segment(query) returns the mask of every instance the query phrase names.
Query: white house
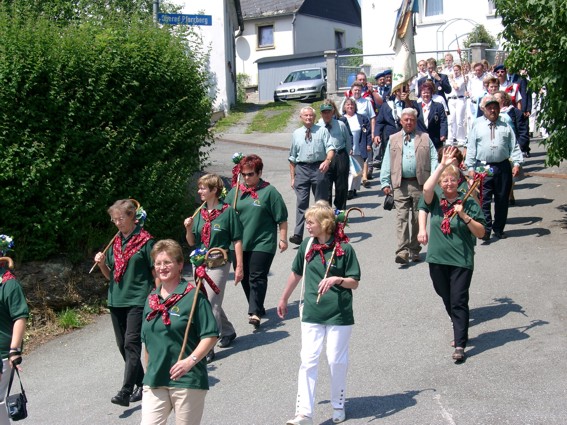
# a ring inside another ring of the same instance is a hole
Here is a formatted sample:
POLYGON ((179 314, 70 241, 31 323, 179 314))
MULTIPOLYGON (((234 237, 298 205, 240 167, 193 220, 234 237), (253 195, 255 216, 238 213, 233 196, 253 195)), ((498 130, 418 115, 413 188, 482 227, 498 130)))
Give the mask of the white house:
POLYGON ((237 71, 249 76, 251 85, 258 84, 258 70, 256 61, 263 58, 301 54, 331 50, 340 50, 346 47, 356 47, 362 38, 361 25, 361 10, 357 0, 240 0, 244 22, 244 32, 236 39, 237 71))
POLYGON ((235 48, 235 39, 242 29, 243 23, 239 0, 176 0, 175 3, 182 6, 181 14, 188 15, 200 15, 211 16, 210 20, 206 19, 194 20, 198 23, 193 27, 202 36, 205 49, 210 49, 210 59, 209 64, 210 78, 213 83, 211 97, 215 97, 214 110, 227 112, 236 101, 236 72, 235 63, 236 59, 235 48))
MULTIPOLYGON (((462 49, 466 37, 477 24, 482 24, 495 38, 502 30, 501 19, 495 15, 494 1, 490 0, 417 0, 419 4, 419 13, 417 17, 415 44, 418 60, 433 57, 443 59, 443 54, 437 55, 432 52, 450 50, 455 52, 457 48, 457 38, 462 49)), ((402 2, 401 0, 363 0, 361 5, 362 15, 363 49, 365 57, 364 62, 372 65, 372 69, 376 68, 378 62, 381 62, 380 68, 387 64, 386 58, 374 58, 368 55, 384 54, 393 52, 390 44, 394 28, 396 13, 402 2)), ((457 62, 457 54, 453 53, 457 62)))

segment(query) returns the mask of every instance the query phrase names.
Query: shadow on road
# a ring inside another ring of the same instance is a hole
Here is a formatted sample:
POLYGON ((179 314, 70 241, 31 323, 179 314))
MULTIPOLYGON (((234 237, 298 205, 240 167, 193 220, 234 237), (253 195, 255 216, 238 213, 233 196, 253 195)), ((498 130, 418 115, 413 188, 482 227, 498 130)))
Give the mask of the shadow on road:
MULTIPOLYGON (((369 422, 391 416, 405 409, 413 406, 417 404, 415 397, 424 391, 436 391, 433 389, 426 389, 424 390, 413 390, 395 394, 380 396, 371 396, 347 398, 345 406, 347 419, 362 419, 369 418, 369 422)), ((320 424, 323 425, 330 425, 334 423, 330 419, 320 424)), ((330 400, 320 401, 320 404, 329 404, 330 400)))
POLYGON ((516 303, 511 298, 506 297, 502 298, 496 298, 492 300, 496 303, 494 304, 476 308, 470 310, 470 327, 492 320, 499 319, 510 313, 520 313, 527 317, 523 307, 516 303))
POLYGON ((526 332, 530 329, 535 327, 549 324, 549 322, 541 320, 532 320, 528 326, 513 328, 503 329, 496 331, 483 333, 474 338, 469 341, 469 345, 473 347, 467 351, 467 356, 469 358, 482 353, 485 351, 499 347, 511 342, 520 341, 530 338, 530 335, 526 332))

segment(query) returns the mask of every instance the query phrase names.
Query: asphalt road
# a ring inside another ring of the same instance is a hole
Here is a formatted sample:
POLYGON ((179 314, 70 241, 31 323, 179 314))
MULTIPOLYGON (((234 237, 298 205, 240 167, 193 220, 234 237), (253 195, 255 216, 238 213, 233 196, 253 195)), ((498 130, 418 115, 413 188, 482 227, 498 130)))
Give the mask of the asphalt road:
MULTIPOLYGON (((383 211, 377 179, 349 205, 363 208, 367 217, 353 219, 347 231, 358 254, 364 273, 354 303, 356 324, 353 332, 347 394, 347 424, 533 425, 567 424, 567 370, 565 366, 567 310, 565 263, 567 259, 567 203, 565 199, 566 179, 534 176, 516 184, 517 206, 509 210, 508 239, 477 245, 476 266, 470 293, 471 323, 467 362, 457 366, 450 358, 451 326, 441 301, 433 291, 426 263, 414 263, 403 268, 394 263, 395 238, 395 212, 383 211)), ((300 327, 297 311, 298 290, 294 294, 290 317, 283 322, 276 317, 275 309, 296 251, 292 249, 277 255, 271 271, 267 303, 267 317, 260 330, 254 333, 248 323, 243 290, 228 284, 224 306, 239 335, 231 348, 218 349, 217 358, 209 367, 211 389, 207 396, 203 425, 281 425, 294 415, 300 344, 300 327)), ((116 348, 108 315, 90 326, 50 342, 25 357, 23 378, 29 401, 27 425, 106 424, 139 424, 140 403, 124 408, 109 403, 121 384, 123 363, 116 348)), ((259 154, 265 162, 264 177, 280 190, 290 210, 290 229, 295 221, 295 198, 290 186, 286 151, 290 138, 289 134, 268 136, 230 135, 232 141, 218 141, 208 170, 230 176, 231 156, 236 151, 259 154)), ((330 425, 329 376, 323 354, 318 383, 314 423, 330 425)), ((543 171, 544 153, 536 146, 533 157, 527 161, 526 171, 543 171)))

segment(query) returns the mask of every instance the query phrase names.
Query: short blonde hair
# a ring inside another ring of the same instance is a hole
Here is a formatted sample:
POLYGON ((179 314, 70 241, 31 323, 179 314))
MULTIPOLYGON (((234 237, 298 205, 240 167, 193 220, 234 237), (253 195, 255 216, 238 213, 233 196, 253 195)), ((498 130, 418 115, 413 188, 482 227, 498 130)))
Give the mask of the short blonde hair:
POLYGON ((179 264, 184 264, 184 258, 182 249, 179 243, 171 239, 164 239, 164 240, 157 241, 152 249, 150 256, 151 256, 153 262, 160 253, 165 253, 171 258, 179 264))
POLYGON ((335 219, 335 212, 330 206, 328 202, 323 200, 319 200, 305 212, 305 218, 307 219, 311 218, 318 222, 321 226, 322 230, 326 233, 331 234, 335 231, 336 224, 335 219))
POLYGON ((224 184, 220 176, 216 174, 206 174, 199 178, 198 183, 197 181, 198 186, 201 185, 206 186, 211 191, 216 188, 216 196, 219 197, 224 187, 224 184))
POLYGON ((453 164, 449 164, 443 171, 438 181, 438 183, 442 183, 440 182, 447 176, 452 176, 456 178, 458 182, 459 181, 461 177, 461 173, 458 167, 453 164))

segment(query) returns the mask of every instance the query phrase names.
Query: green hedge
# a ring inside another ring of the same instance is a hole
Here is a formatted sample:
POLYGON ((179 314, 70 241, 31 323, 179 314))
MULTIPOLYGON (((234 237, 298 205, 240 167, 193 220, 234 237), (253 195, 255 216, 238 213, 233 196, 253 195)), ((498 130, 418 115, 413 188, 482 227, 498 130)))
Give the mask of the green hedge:
POLYGON ((211 105, 203 55, 190 49, 184 38, 171 35, 169 30, 156 27, 149 19, 125 19, 83 20, 79 23, 65 25, 40 17, 16 13, 9 7, 2 6, 0 12, 0 181, 0 231, 14 236, 19 260, 44 259, 56 254, 71 254, 76 261, 98 249, 116 231, 110 224, 106 210, 116 199, 132 197, 140 201, 148 213, 147 229, 157 237, 178 237, 182 230, 182 221, 194 204, 188 197, 187 179, 201 167, 208 146, 211 105))

